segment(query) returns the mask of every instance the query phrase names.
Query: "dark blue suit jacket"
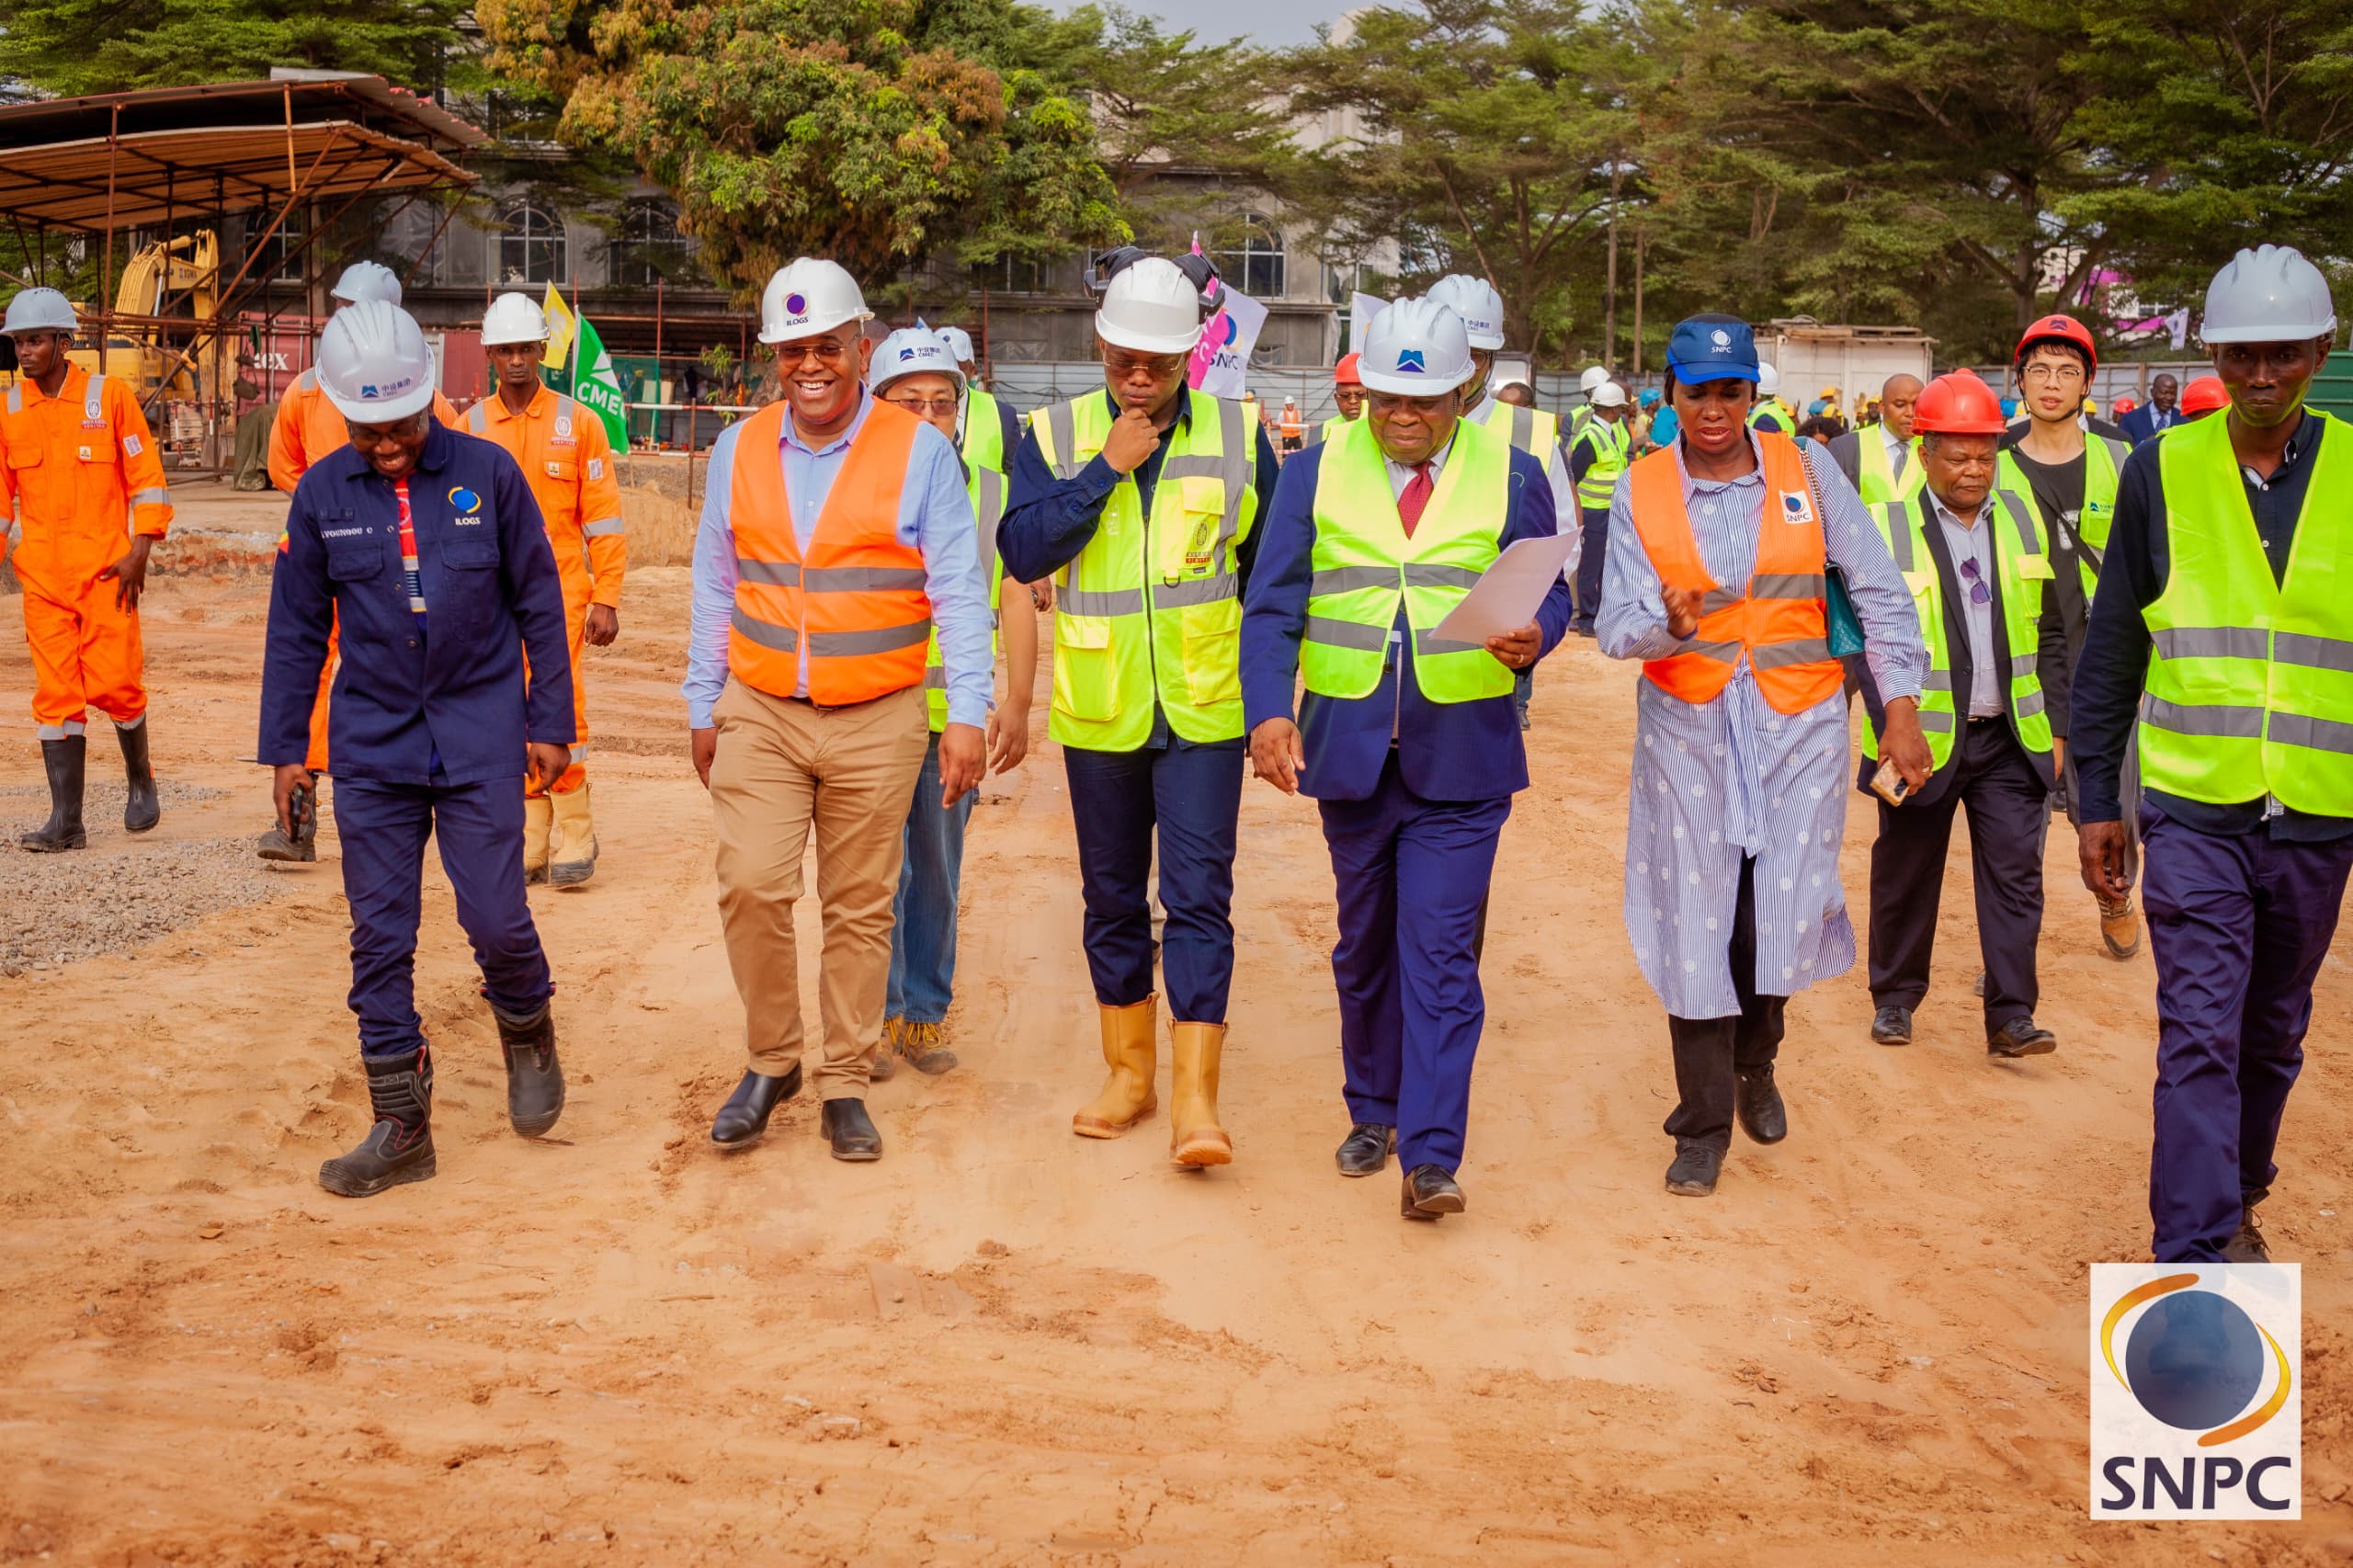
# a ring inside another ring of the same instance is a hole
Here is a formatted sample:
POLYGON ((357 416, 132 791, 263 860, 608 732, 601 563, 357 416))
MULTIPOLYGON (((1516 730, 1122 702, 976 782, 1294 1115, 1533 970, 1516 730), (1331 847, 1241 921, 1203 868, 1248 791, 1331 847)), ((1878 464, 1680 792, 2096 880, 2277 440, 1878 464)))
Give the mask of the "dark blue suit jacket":
MULTIPOLYGON (((2150 440, 2161 433, 2155 423, 2157 411, 2153 403, 2137 406, 2127 412, 2117 423, 2126 438, 2136 446, 2150 440)), ((2177 408, 2171 425, 2166 428, 2176 427, 2187 421, 2177 408)))
MULTIPOLYGON (((1374 794, 1391 751, 1392 720, 1401 779, 1416 796, 1442 801, 1505 798, 1529 784, 1516 705, 1509 695, 1457 703, 1433 703, 1424 697, 1411 670, 1411 637, 1391 643, 1393 655, 1374 692, 1360 699, 1336 699, 1307 693, 1298 720, 1306 763, 1299 783, 1303 794, 1325 800, 1364 800, 1374 794)), ((1334 449, 1321 445, 1292 454, 1283 466, 1268 516, 1259 528, 1259 552, 1246 593, 1240 652, 1246 723, 1253 729, 1268 718, 1290 718, 1312 577, 1313 503, 1321 456, 1334 449)), ((1514 449, 1510 456, 1511 509, 1498 523, 1499 545, 1557 533, 1558 522, 1549 483, 1538 459, 1514 449)), ((1566 633, 1573 609, 1570 586, 1557 578, 1538 612, 1543 652, 1549 653, 1566 633)))
POLYGON ((307 470, 296 490, 274 572, 264 669, 258 760, 267 765, 302 763, 330 629, 340 619, 340 657, 328 719, 331 774, 396 784, 467 784, 525 775, 527 739, 570 745, 577 735, 560 576, 539 507, 515 459, 494 443, 450 430, 435 420, 418 466, 407 479, 426 614, 413 614, 404 580, 394 489, 348 444, 307 470), (526 697, 525 653, 532 674, 526 697))

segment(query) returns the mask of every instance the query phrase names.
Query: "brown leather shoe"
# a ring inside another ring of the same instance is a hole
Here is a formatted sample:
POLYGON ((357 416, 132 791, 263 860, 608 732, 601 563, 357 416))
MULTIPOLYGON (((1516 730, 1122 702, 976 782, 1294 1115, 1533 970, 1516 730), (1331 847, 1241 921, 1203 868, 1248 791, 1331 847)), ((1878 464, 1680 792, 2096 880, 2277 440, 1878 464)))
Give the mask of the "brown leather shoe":
POLYGON ((2137 956, 2142 941, 2140 919, 2131 901, 2128 898, 2110 904, 2107 900, 2099 900, 2099 925, 2103 942, 2109 955, 2120 961, 2137 956))

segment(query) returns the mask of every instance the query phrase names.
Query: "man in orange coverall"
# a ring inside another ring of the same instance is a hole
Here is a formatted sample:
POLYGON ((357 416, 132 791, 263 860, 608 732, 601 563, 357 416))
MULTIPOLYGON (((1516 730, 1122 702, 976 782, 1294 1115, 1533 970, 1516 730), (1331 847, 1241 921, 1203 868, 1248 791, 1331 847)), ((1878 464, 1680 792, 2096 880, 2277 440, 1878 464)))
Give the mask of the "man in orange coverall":
POLYGON ((482 335, 496 390, 462 416, 444 416, 452 426, 501 445, 517 460, 540 508, 563 583, 576 724, 569 768, 543 793, 537 775, 526 784, 526 882, 548 881, 558 887, 576 886, 591 877, 597 852, 584 760, 588 735, 581 645, 609 646, 619 632, 618 605, 627 558, 618 478, 608 438, 600 416, 546 387, 540 377, 549 330, 541 307, 525 294, 509 292, 494 300, 485 313, 482 335))
POLYGON ((161 813, 151 760, 138 607, 153 544, 165 535, 173 512, 164 470, 134 392, 122 380, 89 373, 67 360, 79 324, 70 302, 55 290, 31 287, 11 300, 0 330, 14 342, 18 372, 0 415, 0 504, 21 536, 15 561, 22 583, 25 627, 36 676, 33 707, 52 803, 49 823, 18 840, 26 850, 53 852, 85 847, 85 710, 93 706, 114 721, 129 778, 123 825, 135 834, 153 828, 161 813))

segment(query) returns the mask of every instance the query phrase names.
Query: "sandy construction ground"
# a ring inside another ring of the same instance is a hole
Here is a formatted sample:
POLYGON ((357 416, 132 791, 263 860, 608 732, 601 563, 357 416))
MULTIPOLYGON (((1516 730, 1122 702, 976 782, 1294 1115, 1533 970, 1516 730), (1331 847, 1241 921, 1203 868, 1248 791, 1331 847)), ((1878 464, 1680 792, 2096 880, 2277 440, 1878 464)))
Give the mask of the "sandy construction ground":
MULTIPOLYGON (((2267 1233, 2305 1269, 2305 1520, 2290 1526, 2097 1527, 2085 1518, 2086 1264, 2144 1256, 2153 969, 2103 958, 2067 839, 2053 835, 2040 1017, 2063 1038, 2057 1056, 1992 1066, 1978 1033, 1964 862, 1948 879, 1938 983, 1910 1050, 1873 1047, 1859 974, 1797 1001, 1782 1065, 1794 1133, 1769 1152, 1741 1142, 1712 1202, 1663 1194, 1671 1085, 1661 1011, 1633 971, 1617 914, 1632 672, 1574 642, 1540 673, 1532 790, 1509 825, 1485 967, 1490 1009, 1460 1218, 1419 1227, 1397 1219, 1395 1177, 1342 1181, 1329 874, 1313 808, 1253 784, 1244 806, 1239 960, 1224 1105, 1239 1163, 1202 1176, 1165 1165, 1165 1120, 1108 1145, 1067 1131, 1100 1076, 1060 758, 1044 744, 973 818, 952 1075, 877 1086, 881 1165, 831 1162, 804 1099, 760 1149, 724 1163, 707 1145, 708 1117, 740 1072, 739 1014, 719 942, 708 810, 682 754, 683 570, 633 574, 620 642, 590 666, 603 864, 589 888, 534 896, 554 961, 572 1100, 555 1137, 532 1144, 508 1132, 494 1040, 438 867, 430 869, 418 997, 439 1058, 439 1178, 361 1203, 325 1196, 313 1170, 364 1130, 332 830, 319 868, 256 876, 221 850, 264 826, 265 782, 251 765, 265 584, 226 568, 158 581, 146 608, 158 767, 181 790, 150 840, 97 831, 89 855, 12 862, 4 889, 24 959, 0 988, 0 1559, 142 1564, 802 1563, 2298 1563, 2352 1557, 2353 976, 2329 963, 2267 1233), (108 902, 157 862, 201 881, 201 896, 108 902), (43 956, 45 902, 76 946, 43 956), (75 958, 110 925, 136 948, 75 958)), ((0 751, 0 815, 38 817, 30 736, 0 751)), ((0 601, 0 697, 21 707, 30 679, 16 600, 0 601)), ((1870 817, 1855 812, 1845 861, 1850 899, 1861 903, 1870 817)), ((239 503, 196 494, 188 506, 233 534, 239 503)))

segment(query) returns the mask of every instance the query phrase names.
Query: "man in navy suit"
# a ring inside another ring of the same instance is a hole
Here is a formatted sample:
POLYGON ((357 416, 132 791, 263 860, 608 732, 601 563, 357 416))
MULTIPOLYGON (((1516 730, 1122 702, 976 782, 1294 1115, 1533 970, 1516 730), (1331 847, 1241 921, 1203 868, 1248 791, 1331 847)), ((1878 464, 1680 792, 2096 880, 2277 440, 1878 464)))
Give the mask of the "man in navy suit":
POLYGON ((2123 415, 2118 423, 2125 437, 2135 446, 2153 439, 2165 430, 2186 422, 2177 406, 2178 382, 2173 374, 2160 373, 2151 380, 2151 403, 2134 408, 2123 415))
POLYGON ((1465 1207, 1456 1176, 1463 1153, 1470 1079, 1485 1014, 1477 965, 1483 913, 1501 829, 1529 775, 1512 694, 1514 675, 1549 653, 1565 634, 1574 609, 1567 580, 1556 574, 1534 621, 1481 644, 1439 639, 1434 630, 1507 544, 1557 532, 1557 516, 1543 466, 1487 427, 1461 419, 1460 388, 1473 373, 1462 319, 1439 301, 1417 298, 1390 306, 1369 332, 1358 371, 1370 396, 1366 417, 1285 464, 1261 531, 1241 631, 1241 673, 1255 772, 1282 790, 1317 798, 1337 885, 1339 937, 1332 960, 1340 1006, 1345 1099, 1353 1125, 1336 1157, 1342 1174, 1358 1177, 1381 1171, 1393 1146, 1404 1171, 1403 1215, 1427 1221, 1465 1207), (1308 696, 1294 723, 1294 681, 1303 675, 1308 696))

